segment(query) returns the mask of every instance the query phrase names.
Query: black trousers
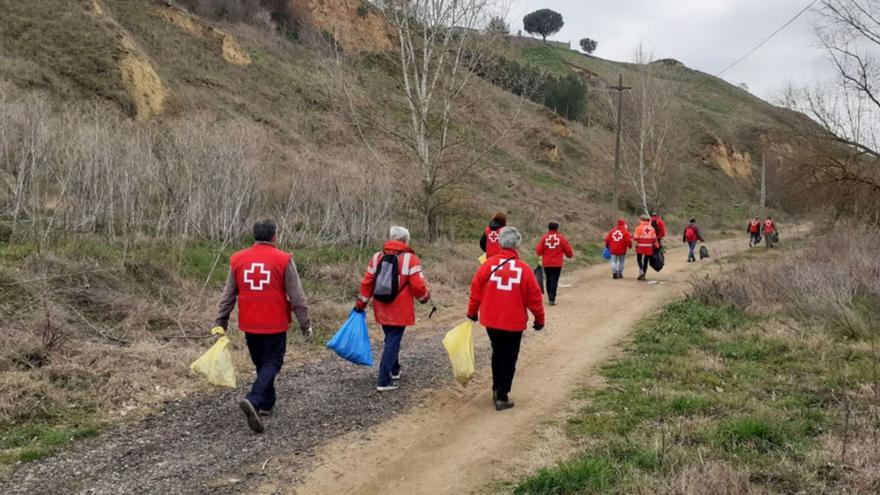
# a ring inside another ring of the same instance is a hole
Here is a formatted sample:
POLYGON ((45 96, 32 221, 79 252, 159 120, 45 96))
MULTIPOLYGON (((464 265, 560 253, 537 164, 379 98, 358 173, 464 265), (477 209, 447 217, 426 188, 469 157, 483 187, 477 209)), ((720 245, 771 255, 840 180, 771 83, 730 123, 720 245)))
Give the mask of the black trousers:
POLYGON ((554 302, 556 298, 558 286, 562 269, 561 267, 545 267, 543 268, 546 279, 546 287, 549 301, 554 302))
POLYGON ((256 369, 257 375, 250 391, 246 397, 254 407, 260 410, 269 411, 274 407, 276 400, 275 379, 282 366, 286 350, 286 344, 287 332, 273 334, 258 334, 246 333, 245 338, 252 361, 256 369))
POLYGON ((640 270, 640 274, 647 274, 648 269, 651 255, 637 254, 637 262, 640 270))
POLYGON ((491 329, 486 329, 492 346, 492 353, 491 362, 493 378, 493 390, 499 400, 507 400, 514 376, 523 332, 519 332, 491 329))

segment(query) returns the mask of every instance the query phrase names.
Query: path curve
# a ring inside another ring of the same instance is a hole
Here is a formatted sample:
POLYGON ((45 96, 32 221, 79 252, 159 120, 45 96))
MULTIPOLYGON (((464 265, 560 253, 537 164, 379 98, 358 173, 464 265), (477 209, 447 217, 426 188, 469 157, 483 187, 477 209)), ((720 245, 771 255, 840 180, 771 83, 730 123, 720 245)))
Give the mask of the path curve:
MULTIPOLYGON (((541 427, 554 419, 561 419, 571 403, 572 393, 589 380, 595 379, 595 368, 615 353, 636 322, 683 294, 690 277, 716 264, 708 261, 686 264, 686 252, 682 247, 668 250, 666 268, 660 273, 650 272, 648 283, 636 281, 635 256, 628 256, 625 280, 613 280, 606 264, 579 271, 563 279, 557 306, 548 308, 546 330, 540 333, 529 331, 523 345, 511 397, 517 403, 513 410, 494 412, 487 369, 467 388, 438 392, 430 401, 430 407, 419 408, 391 419, 371 429, 366 437, 362 433, 342 436, 321 449, 317 466, 307 474, 302 485, 293 487, 279 482, 285 476, 261 486, 260 493, 335 494, 459 494, 480 491, 490 482, 504 481, 502 473, 521 467, 517 459, 528 454, 541 427)), ((747 249, 746 242, 738 238, 708 244, 715 261, 747 249)), ((478 348, 486 346, 487 335, 481 330, 475 333, 478 348)))

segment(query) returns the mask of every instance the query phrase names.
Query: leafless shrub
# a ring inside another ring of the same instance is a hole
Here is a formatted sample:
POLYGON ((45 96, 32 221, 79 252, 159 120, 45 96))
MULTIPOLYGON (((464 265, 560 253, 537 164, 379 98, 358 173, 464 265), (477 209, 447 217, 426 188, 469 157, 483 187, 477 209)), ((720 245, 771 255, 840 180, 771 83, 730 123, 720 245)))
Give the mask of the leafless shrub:
POLYGON ((161 125, 132 122, 117 113, 96 106, 85 110, 68 106, 49 108, 40 94, 20 96, 0 84, 0 210, 11 222, 11 240, 30 240, 40 248, 62 234, 100 235, 127 242, 143 237, 231 241, 247 230, 254 217, 274 213, 299 241, 314 243, 352 243, 362 245, 378 236, 385 228, 394 197, 388 174, 343 155, 329 156, 305 152, 289 165, 282 164, 260 126, 240 121, 217 121, 206 115, 161 125))
POLYGON ((773 311, 782 308, 796 316, 806 317, 827 318, 853 329, 862 324, 859 314, 851 309, 862 299, 880 300, 880 233, 863 227, 843 225, 824 235, 818 237, 797 256, 788 257, 773 263, 758 263, 737 267, 735 272, 726 276, 696 280, 692 284, 692 297, 707 303, 733 304, 741 308, 760 312, 773 311))

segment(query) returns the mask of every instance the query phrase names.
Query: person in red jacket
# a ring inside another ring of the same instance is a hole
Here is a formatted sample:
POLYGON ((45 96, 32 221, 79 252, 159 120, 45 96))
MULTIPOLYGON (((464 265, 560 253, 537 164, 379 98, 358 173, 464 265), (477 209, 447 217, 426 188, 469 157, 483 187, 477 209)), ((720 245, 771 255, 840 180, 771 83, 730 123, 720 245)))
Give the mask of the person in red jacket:
POLYGON ((627 251, 632 247, 632 235, 628 230, 626 223, 624 219, 619 219, 616 227, 607 233, 605 240, 605 245, 611 254, 611 262, 613 279, 618 279, 623 278, 623 273, 627 251))
POLYGON ((306 300, 292 255, 274 247, 277 227, 272 220, 260 220, 253 225, 255 244, 250 248, 234 253, 230 260, 230 270, 212 333, 225 334, 232 311, 238 301, 238 326, 244 332, 248 349, 257 374, 249 393, 238 403, 251 429, 258 433, 264 431, 261 416, 268 416, 276 403, 275 379, 282 366, 286 350, 286 340, 291 320, 291 309, 295 314, 303 334, 308 338, 313 334, 306 300))
POLYGON ((528 320, 527 309, 534 315, 533 329, 540 332, 544 327, 543 294, 530 266, 520 259, 518 252, 522 239, 520 232, 515 227, 505 227, 500 234, 501 252, 490 258, 478 270, 472 280, 467 316, 471 320, 480 322, 486 328, 492 347, 493 396, 496 410, 500 411, 515 406, 509 397, 521 343, 522 335, 527 326, 528 320))
POLYGON ((762 224, 757 214, 749 223, 747 228, 747 232, 750 236, 749 247, 760 245, 762 224))
POLYGON ((480 244, 481 250, 485 252, 487 259, 497 254, 501 249, 499 241, 499 232, 506 224, 507 216, 503 213, 499 212, 494 215, 480 239, 480 244))
POLYGON ((548 232, 544 234, 537 244, 535 249, 537 255, 543 257, 541 262, 545 274, 547 278, 546 282, 549 304, 554 307, 556 298, 559 280, 564 263, 564 257, 572 258, 574 253, 568 239, 562 234, 558 232, 559 225, 555 222, 550 222, 548 226, 548 232))
POLYGON ((687 262, 696 262, 695 249, 697 242, 704 242, 699 228, 696 222, 695 218, 691 218, 683 231, 683 236, 682 238, 683 242, 687 244, 689 249, 687 262))
POLYGON ((636 244, 637 259, 640 274, 637 280, 645 280, 650 259, 654 252, 660 248, 658 236, 652 224, 651 218, 645 214, 640 217, 640 223, 635 230, 633 238, 636 244))
POLYGON ((414 298, 424 305, 430 298, 429 289, 422 270, 421 261, 409 245, 410 233, 406 228, 399 226, 391 226, 388 241, 384 243, 383 249, 372 256, 360 286, 360 293, 354 310, 363 312, 367 304, 373 299, 375 321, 382 326, 385 338, 378 374, 377 391, 382 392, 398 389, 401 374, 401 366, 399 362, 399 352, 405 328, 415 323, 414 298), (382 280, 382 271, 387 270, 394 270, 392 265, 396 262, 398 277, 397 293, 390 300, 384 302, 374 295, 378 280, 382 280))
POLYGON ((658 211, 654 210, 651 214, 651 224, 655 231, 657 238, 658 244, 662 250, 663 244, 663 240, 666 236, 667 232, 664 220, 660 216, 658 211))

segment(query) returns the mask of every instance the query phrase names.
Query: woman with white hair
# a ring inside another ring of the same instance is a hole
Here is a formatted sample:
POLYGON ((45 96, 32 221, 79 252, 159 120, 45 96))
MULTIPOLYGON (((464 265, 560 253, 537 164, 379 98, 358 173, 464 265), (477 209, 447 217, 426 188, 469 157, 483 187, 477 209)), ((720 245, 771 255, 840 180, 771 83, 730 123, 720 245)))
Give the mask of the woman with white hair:
POLYGON ((398 388, 401 375, 401 367, 399 361, 400 346, 405 328, 415 323, 415 314, 413 298, 424 304, 429 300, 430 294, 422 269, 421 262, 409 245, 410 233, 406 228, 399 226, 391 226, 389 234, 389 240, 384 244, 383 249, 372 256, 360 286, 360 294, 355 307, 356 311, 363 312, 372 298, 376 322, 382 326, 385 337, 376 390, 383 392, 394 390, 398 388))
POLYGON ((523 239, 516 227, 505 227, 499 232, 501 252, 489 258, 477 271, 472 281, 467 317, 474 321, 478 319, 487 330, 492 346, 493 397, 496 410, 501 411, 513 407, 514 403, 509 397, 519 352, 522 336, 528 325, 528 309, 534 316, 533 330, 540 331, 544 326, 544 309, 541 289, 530 266, 519 258, 518 250, 523 239))

